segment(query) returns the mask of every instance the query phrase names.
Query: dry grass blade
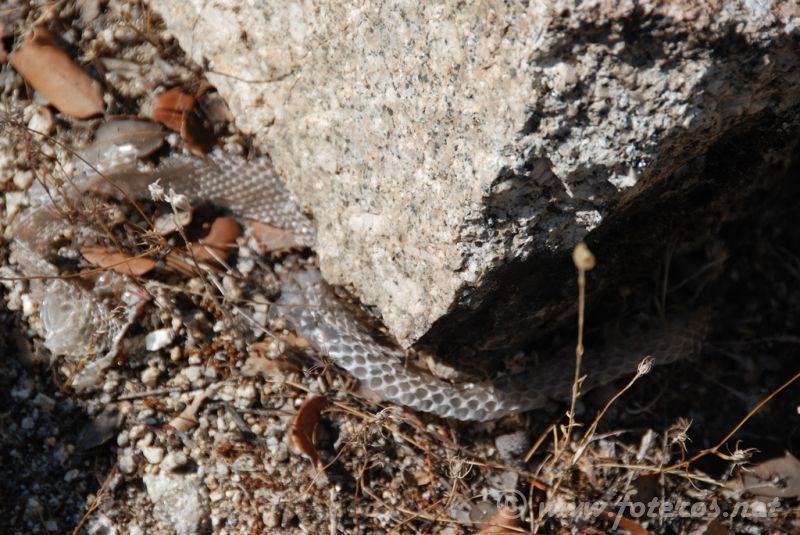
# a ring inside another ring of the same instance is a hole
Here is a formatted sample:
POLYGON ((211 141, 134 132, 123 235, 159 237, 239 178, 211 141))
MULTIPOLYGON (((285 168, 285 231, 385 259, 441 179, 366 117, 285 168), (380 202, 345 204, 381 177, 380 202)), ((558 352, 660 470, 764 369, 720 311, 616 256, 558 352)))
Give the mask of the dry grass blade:
POLYGON ((99 83, 87 75, 59 46, 52 34, 42 27, 34 28, 33 37, 22 44, 10 57, 10 63, 31 86, 63 113, 81 119, 91 117, 102 113, 104 108, 103 91, 99 83))
POLYGON ((328 404, 327 398, 323 396, 312 396, 304 401, 298 410, 293 420, 291 434, 292 440, 295 445, 300 451, 311 459, 315 468, 320 465, 320 458, 318 453, 314 444, 314 433, 317 427, 322 409, 328 404))

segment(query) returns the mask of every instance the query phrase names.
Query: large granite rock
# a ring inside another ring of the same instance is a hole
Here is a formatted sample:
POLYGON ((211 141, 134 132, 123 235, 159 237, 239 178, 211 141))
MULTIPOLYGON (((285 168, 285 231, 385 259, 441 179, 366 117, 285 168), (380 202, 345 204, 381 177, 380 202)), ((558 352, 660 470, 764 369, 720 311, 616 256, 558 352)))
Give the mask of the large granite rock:
POLYGON ((197 62, 208 66, 208 77, 227 99, 242 130, 253 133, 318 223, 318 251, 323 272, 330 282, 350 285, 363 302, 376 306, 386 324, 402 344, 438 343, 452 334, 477 347, 511 348, 522 342, 539 323, 565 307, 564 282, 575 277, 567 259, 572 246, 592 230, 596 248, 612 254, 620 233, 635 232, 657 237, 648 224, 672 225, 658 200, 699 177, 684 170, 726 136, 778 120, 800 103, 799 9, 796 3, 686 0, 681 2, 634 1, 470 2, 455 1, 307 2, 200 0, 150 0, 185 49, 197 62), (631 209, 653 217, 628 218, 631 209))

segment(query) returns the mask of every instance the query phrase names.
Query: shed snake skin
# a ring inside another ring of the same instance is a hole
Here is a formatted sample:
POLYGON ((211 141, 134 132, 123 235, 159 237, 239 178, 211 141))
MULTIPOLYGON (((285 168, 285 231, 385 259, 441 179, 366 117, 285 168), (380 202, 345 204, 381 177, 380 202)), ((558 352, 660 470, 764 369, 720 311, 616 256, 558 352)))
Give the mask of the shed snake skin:
MULTIPOLYGON (((548 400, 569 395, 574 375, 573 363, 557 359, 521 374, 479 383, 453 384, 406 365, 406 352, 398 346, 387 345, 374 337, 372 328, 363 322, 348 303, 344 303, 324 280, 318 270, 293 272, 282 281, 281 296, 276 305, 277 315, 285 319, 297 334, 307 339, 314 349, 351 374, 384 399, 422 411, 460 420, 483 421, 542 407, 548 400)), ((101 171, 135 196, 146 196, 146 186, 158 178, 161 185, 187 195, 192 202, 210 202, 228 209, 238 217, 260 220, 292 233, 300 245, 313 247, 314 229, 311 221, 301 210, 266 158, 252 160, 216 153, 207 158, 172 157, 154 171, 138 173, 110 158, 101 171)), ((620 346, 598 354, 587 353, 583 371, 586 375, 583 390, 609 382, 623 375, 635 373, 637 364, 649 354, 661 364, 699 353, 705 335, 706 321, 693 316, 671 320, 641 335, 624 340, 620 346)), ((86 171, 83 181, 76 181, 80 190, 101 189, 104 182, 93 171, 86 171)), ((46 210, 47 199, 40 195, 39 207, 35 201, 31 210, 46 210)), ((28 249, 37 250, 42 248, 28 242, 28 249)))

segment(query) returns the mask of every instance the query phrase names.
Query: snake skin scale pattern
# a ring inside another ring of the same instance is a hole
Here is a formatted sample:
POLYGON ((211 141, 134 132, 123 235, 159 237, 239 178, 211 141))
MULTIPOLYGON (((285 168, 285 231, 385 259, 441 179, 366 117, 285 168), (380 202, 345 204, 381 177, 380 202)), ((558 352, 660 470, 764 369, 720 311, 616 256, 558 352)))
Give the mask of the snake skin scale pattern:
MULTIPOLYGON (((292 273, 283 282, 280 299, 276 306, 278 316, 283 318, 320 353, 361 381, 370 389, 385 399, 422 411, 460 420, 485 421, 541 407, 550 399, 569 396, 574 374, 572 362, 557 360, 520 375, 500 377, 492 382, 453 384, 406 365, 406 353, 398 347, 386 345, 374 337, 372 328, 361 320, 348 304, 342 302, 316 269, 292 273)), ((158 178, 161 184, 187 196, 194 202, 211 202, 226 208, 238 216, 260 220, 293 233, 306 245, 313 246, 315 230, 266 158, 251 160, 217 153, 207 158, 176 157, 169 159, 154 172, 135 174, 130 169, 119 172, 126 187, 135 196, 146 192, 146 185, 158 178)), ((650 354, 661 364, 698 353, 704 337, 707 322, 698 316, 668 322, 638 337, 626 339, 619 349, 584 357, 584 390, 636 372, 637 363, 650 354)))

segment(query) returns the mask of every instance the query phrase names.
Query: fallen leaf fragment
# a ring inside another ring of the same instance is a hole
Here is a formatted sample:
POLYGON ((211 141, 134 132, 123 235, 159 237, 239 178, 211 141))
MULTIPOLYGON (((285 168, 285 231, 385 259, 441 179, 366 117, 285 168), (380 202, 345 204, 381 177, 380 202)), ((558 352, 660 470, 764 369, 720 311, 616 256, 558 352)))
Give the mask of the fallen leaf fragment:
POLYGON ((197 155, 202 155, 210 151, 215 142, 215 138, 212 127, 206 120, 201 110, 196 105, 198 100, 192 95, 177 87, 164 92, 157 97, 154 109, 152 114, 152 118, 179 133, 186 143, 188 148, 197 155))
POLYGON ((53 35, 43 27, 35 27, 32 38, 24 42, 10 57, 10 62, 14 69, 37 91, 61 112, 79 119, 84 119, 102 113, 104 108, 103 91, 100 84, 74 63, 72 59, 59 46, 53 35))
POLYGON ((800 498, 800 461, 787 451, 784 456, 771 459, 758 464, 750 468, 744 475, 744 490, 755 496, 786 498, 800 498))
POLYGON ((193 244, 191 245, 193 255, 196 260, 209 262, 219 258, 226 261, 231 252, 236 246, 236 239, 242 234, 242 229, 233 217, 218 217, 213 222, 207 235, 203 238, 199 244, 193 244))
POLYGON ((136 119, 112 119, 100 125, 95 132, 94 141, 91 146, 81 151, 81 156, 90 161, 96 161, 111 148, 128 144, 133 150, 137 158, 143 158, 150 155, 162 145, 165 137, 165 131, 160 124, 148 120, 136 119))
POLYGON ((168 128, 179 133, 182 126, 184 112, 192 110, 197 102, 195 98, 178 87, 174 87, 158 95, 152 115, 153 119, 163 124, 168 128))
POLYGON ((109 248, 98 246, 87 246, 80 249, 81 255, 90 263, 94 265, 112 270, 125 275, 134 276, 140 276, 149 272, 155 268, 156 264, 154 260, 144 257, 133 257, 109 248))
POLYGON ((599 516, 616 525, 622 530, 626 531, 632 535, 649 535, 650 532, 634 521, 624 516, 615 514, 615 513, 607 511, 601 511, 599 516))
POLYGON ((262 253, 267 251, 280 253, 302 248, 303 246, 291 230, 281 229, 260 221, 250 220, 246 223, 250 229, 252 235, 256 241, 262 248, 262 253))
POLYGON ((170 428, 179 432, 185 432, 197 425, 197 413, 201 405, 208 396, 208 392, 204 391, 198 394, 194 399, 191 404, 186 407, 180 414, 172 419, 167 425, 170 428))
POLYGON ((517 511, 507 507, 498 507, 497 512, 490 518, 486 521, 483 527, 476 535, 497 535, 502 534, 517 533, 521 532, 520 528, 520 524, 517 511))
POLYGON ((315 468, 319 468, 320 458, 314 443, 313 436, 319 422, 321 412, 328 402, 327 398, 323 396, 312 396, 304 401, 295 415, 292 425, 291 436, 293 442, 300 452, 311 458, 313 464, 315 468))
POLYGON ((299 367, 285 359, 269 359, 265 357, 256 355, 251 355, 246 360, 242 366, 241 371, 243 376, 250 377, 260 376, 265 379, 276 379, 280 380, 284 379, 287 373, 299 371, 299 367))

